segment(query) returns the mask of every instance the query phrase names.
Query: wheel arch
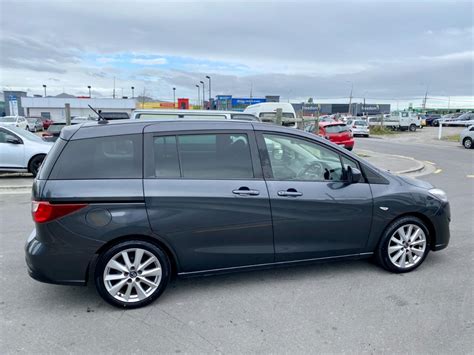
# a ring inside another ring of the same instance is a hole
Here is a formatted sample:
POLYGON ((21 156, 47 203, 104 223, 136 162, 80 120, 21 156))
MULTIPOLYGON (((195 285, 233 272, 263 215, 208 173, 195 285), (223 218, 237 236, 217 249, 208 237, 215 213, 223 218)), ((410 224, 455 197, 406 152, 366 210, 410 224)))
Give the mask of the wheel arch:
POLYGON ((397 216, 388 222, 383 231, 384 234, 387 229, 392 223, 402 218, 409 217, 415 217, 419 219, 425 224, 428 229, 429 234, 430 250, 434 250, 434 248, 436 244, 436 231, 434 226, 430 219, 425 215, 419 212, 408 212, 397 216))
POLYGON ((145 235, 134 235, 132 234, 118 237, 107 242, 103 245, 97 250, 86 271, 86 280, 90 280, 91 277, 93 277, 98 259, 101 254, 110 248, 122 242, 129 241, 142 241, 151 243, 160 248, 165 252, 169 259, 171 267, 171 276, 176 276, 180 269, 178 259, 176 254, 172 248, 164 242, 154 237, 145 235))

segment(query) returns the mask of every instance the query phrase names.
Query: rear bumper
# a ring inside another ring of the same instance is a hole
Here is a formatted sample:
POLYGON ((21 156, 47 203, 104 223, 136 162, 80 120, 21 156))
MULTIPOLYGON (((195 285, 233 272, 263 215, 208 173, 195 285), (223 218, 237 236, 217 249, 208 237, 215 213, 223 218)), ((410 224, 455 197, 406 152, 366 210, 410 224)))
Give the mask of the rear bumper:
POLYGON ((41 282, 56 284, 71 285, 85 285, 87 272, 90 260, 87 256, 80 254, 60 252, 54 248, 43 243, 36 238, 36 230, 33 230, 28 239, 25 246, 25 259, 29 275, 34 279, 41 282))

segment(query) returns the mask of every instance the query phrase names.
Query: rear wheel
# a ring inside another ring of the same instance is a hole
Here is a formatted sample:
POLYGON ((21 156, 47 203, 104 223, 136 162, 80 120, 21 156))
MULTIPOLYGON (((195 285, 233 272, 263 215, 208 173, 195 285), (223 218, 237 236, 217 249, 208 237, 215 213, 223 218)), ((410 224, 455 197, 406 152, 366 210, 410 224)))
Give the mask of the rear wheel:
POLYGON ((464 138, 463 142, 463 146, 467 149, 472 149, 473 147, 472 143, 472 139, 469 137, 465 137, 467 138, 464 138))
POLYGON ((28 170, 35 178, 41 165, 45 157, 45 155, 37 155, 31 159, 28 165, 28 170))
POLYGON ((160 296, 165 289, 169 281, 171 268, 169 259, 164 251, 155 245, 147 242, 139 241, 127 241, 114 246, 102 254, 99 258, 95 272, 95 282, 97 290, 104 300, 115 306, 125 308, 136 308, 144 306, 152 302, 160 296))
POLYGON ((389 271, 396 273, 403 273, 411 271, 415 269, 422 264, 428 253, 430 248, 429 243, 429 232, 427 227, 419 218, 408 216, 399 219, 390 224, 384 233, 379 244, 376 254, 377 260, 382 267, 389 271))

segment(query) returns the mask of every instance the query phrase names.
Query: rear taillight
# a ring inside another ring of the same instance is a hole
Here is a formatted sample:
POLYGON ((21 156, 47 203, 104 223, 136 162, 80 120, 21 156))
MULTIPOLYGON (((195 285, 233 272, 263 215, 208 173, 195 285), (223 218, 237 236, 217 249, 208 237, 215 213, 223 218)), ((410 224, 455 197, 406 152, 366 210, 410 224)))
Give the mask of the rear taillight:
POLYGON ((32 201, 32 214, 33 220, 37 223, 42 223, 49 222, 56 219, 64 216, 74 212, 87 206, 87 204, 52 204, 48 202, 42 201, 32 201))

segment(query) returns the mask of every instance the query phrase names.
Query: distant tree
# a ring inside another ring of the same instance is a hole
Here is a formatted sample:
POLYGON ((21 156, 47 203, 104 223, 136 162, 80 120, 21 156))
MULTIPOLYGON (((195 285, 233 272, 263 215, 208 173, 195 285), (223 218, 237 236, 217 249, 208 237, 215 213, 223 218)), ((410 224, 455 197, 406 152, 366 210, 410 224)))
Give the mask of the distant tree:
POLYGON ((308 99, 308 103, 313 103, 313 98, 311 97, 309 98, 308 99))

